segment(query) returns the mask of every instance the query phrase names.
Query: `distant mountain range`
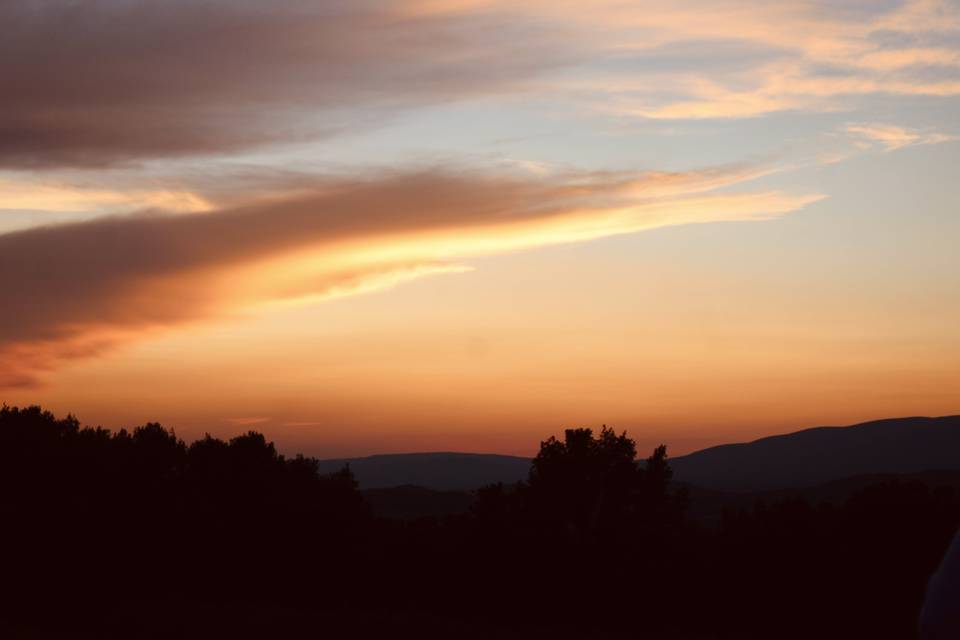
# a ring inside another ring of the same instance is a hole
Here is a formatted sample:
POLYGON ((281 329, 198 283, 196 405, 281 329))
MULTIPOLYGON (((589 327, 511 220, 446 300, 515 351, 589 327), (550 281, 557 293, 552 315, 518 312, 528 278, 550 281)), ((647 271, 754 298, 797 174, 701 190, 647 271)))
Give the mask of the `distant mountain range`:
MULTIPOLYGON (((873 421, 846 427, 819 427, 788 434, 768 437, 747 443, 722 445, 670 459, 675 480, 710 490, 726 492, 758 492, 807 487, 855 476, 890 473, 907 474, 933 470, 960 470, 960 415, 936 418, 915 417, 873 421)), ((527 458, 489 454, 453 453, 381 454, 362 458, 321 460, 321 472, 335 471, 348 462, 362 489, 416 486, 439 491, 465 491, 496 482, 510 484, 526 479, 531 463, 527 458)))

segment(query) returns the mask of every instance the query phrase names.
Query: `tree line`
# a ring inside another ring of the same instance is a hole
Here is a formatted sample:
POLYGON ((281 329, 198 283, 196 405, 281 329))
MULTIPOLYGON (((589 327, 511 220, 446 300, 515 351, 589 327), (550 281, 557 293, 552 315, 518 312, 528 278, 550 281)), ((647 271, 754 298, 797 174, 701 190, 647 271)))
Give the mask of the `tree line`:
POLYGON ((373 517, 348 468, 324 476, 313 458, 281 455, 263 434, 252 431, 226 441, 208 436, 189 444, 155 422, 127 431, 82 427, 74 417, 59 418, 38 407, 0 408, 0 547, 4 554, 0 628, 30 637, 210 637, 348 633, 358 637, 405 633, 466 637, 821 638, 912 638, 926 582, 960 523, 960 499, 951 488, 896 480, 868 487, 839 504, 815 504, 796 498, 725 512, 718 527, 704 527, 686 516, 691 497, 673 480, 665 446, 638 460, 634 441, 610 429, 572 429, 542 442, 526 483, 481 487, 468 514, 397 521, 373 517))

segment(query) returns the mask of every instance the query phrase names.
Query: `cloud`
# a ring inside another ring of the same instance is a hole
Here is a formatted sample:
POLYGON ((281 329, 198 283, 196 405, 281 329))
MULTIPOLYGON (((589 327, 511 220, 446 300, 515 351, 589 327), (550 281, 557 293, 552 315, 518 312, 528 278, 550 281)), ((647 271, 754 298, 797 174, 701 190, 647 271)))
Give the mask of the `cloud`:
POLYGON ((0 4, 0 71, 5 95, 0 104, 0 168, 100 167, 164 157, 223 155, 256 146, 294 142, 365 131, 404 110, 471 98, 508 95, 552 96, 560 105, 583 100, 599 111, 613 104, 620 113, 656 119, 740 118, 793 109, 831 109, 852 97, 876 94, 958 96, 960 13, 954 3, 917 0, 887 10, 866 5, 855 10, 811 2, 741 3, 707 0, 691 4, 598 0, 585 12, 581 2, 481 0, 328 0, 314 3, 280 0, 266 4, 255 0, 72 2, 57 0, 8 0, 0 4), (745 43, 753 53, 719 69, 712 62, 724 53, 717 43, 745 43), (671 46, 681 46, 680 58, 671 65, 671 46), (633 60, 615 71, 605 64, 633 60), (700 58, 685 57, 700 49, 700 58))
POLYGON ((845 129, 847 133, 860 139, 878 143, 884 146, 885 151, 891 151, 917 144, 935 144, 957 140, 959 137, 940 133, 924 133, 890 124, 872 123, 861 123, 859 124, 848 124, 845 129))
POLYGON ((860 58, 857 62, 858 66, 879 70, 897 69, 910 67, 927 66, 937 66, 960 67, 960 50, 940 47, 933 47, 929 48, 915 48, 871 51, 860 58))
POLYGON ((53 0, 8 0, 0 4, 4 36, 0 41, 0 70, 5 98, 0 103, 0 166, 18 168, 64 166, 103 166, 156 157, 221 154, 261 144, 298 141, 368 126, 386 114, 405 107, 506 90, 542 70, 566 63, 575 48, 557 41, 558 35, 543 31, 518 34, 511 24, 486 18, 431 17, 409 14, 400 0, 330 0, 315 3, 281 0, 267 4, 254 0, 77 2, 53 0))
POLYGON ((592 239, 672 225, 719 221, 763 219, 796 210, 822 196, 723 190, 766 173, 762 168, 738 167, 677 174, 570 173, 545 177, 516 177, 432 170, 349 179, 313 180, 289 196, 258 199, 252 204, 187 215, 147 212, 0 234, 0 283, 6 313, 0 315, 0 359, 5 365, 0 385, 35 384, 39 373, 60 367, 65 360, 88 357, 172 327, 217 319, 240 310, 272 304, 319 299, 367 291, 428 274, 465 270, 464 261, 473 257, 592 239))
MULTIPOLYGON (((866 3, 851 8, 823 2, 734 3, 706 0, 690 5, 662 1, 632 5, 611 0, 595 5, 586 20, 594 23, 594 34, 603 33, 608 55, 617 55, 633 61, 632 73, 616 72, 575 79, 576 91, 593 97, 600 110, 653 119, 701 119, 750 118, 783 111, 824 111, 855 108, 858 99, 877 95, 947 97, 960 95, 960 9, 955 1, 911 0, 891 7, 866 3), (679 57, 676 65, 669 65, 669 51, 682 45, 681 53, 700 46, 700 59, 679 57), (722 43, 742 43, 742 49, 732 48, 722 43), (728 65, 717 64, 725 56, 732 56, 728 65)), ((574 16, 576 7, 561 3, 574 16)))
POLYGON ((203 197, 189 191, 173 190, 164 188, 127 190, 92 187, 88 185, 75 185, 65 182, 13 176, 6 178, 0 177, 0 210, 25 210, 55 212, 91 212, 96 213, 129 211, 134 206, 186 212, 211 210, 214 206, 203 197))
POLYGON ((889 78, 879 78, 850 73, 832 77, 817 76, 801 65, 788 63, 770 65, 756 70, 756 77, 738 86, 735 81, 723 82, 698 78, 692 79, 677 90, 690 96, 686 99, 657 104, 658 98, 638 102, 634 99, 622 100, 617 108, 620 113, 654 119, 689 120, 750 118, 783 111, 825 111, 851 107, 849 101, 859 97, 878 94, 947 97, 960 95, 960 82, 949 80, 920 81, 889 78))

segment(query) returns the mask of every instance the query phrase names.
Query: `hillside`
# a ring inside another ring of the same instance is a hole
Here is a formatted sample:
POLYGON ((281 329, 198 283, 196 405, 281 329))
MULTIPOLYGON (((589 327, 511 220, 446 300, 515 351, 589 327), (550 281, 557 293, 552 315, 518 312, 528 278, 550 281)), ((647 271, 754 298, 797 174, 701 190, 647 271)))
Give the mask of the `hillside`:
POLYGON ((474 493, 467 491, 438 491, 416 486, 398 486, 400 487, 369 489, 363 490, 362 495, 375 516, 398 519, 411 519, 423 517, 439 517, 464 513, 469 510, 475 499, 474 493))
POLYGON ((949 489, 960 496, 960 470, 934 470, 907 474, 881 473, 846 477, 811 486, 751 492, 730 492, 707 489, 693 485, 687 485, 689 504, 687 515, 691 520, 710 527, 719 526, 723 512, 727 510, 750 510, 760 503, 769 505, 791 500, 802 500, 812 504, 827 503, 838 506, 866 488, 886 483, 900 483, 919 484, 932 490, 949 489))
POLYGON ((715 490, 740 492, 773 490, 811 486, 853 476, 886 473, 908 474, 929 470, 960 469, 960 415, 936 418, 915 417, 874 421, 846 427, 820 427, 761 439, 748 443, 721 445, 671 459, 675 480, 715 490))
POLYGON ((348 463, 362 490, 412 485, 443 491, 456 491, 471 490, 495 482, 514 483, 527 478, 531 460, 522 457, 488 454, 439 452, 433 453, 388 454, 357 458, 320 460, 320 473, 334 472, 348 463))
MULTIPOLYGON (((814 486, 845 478, 875 474, 909 474, 932 470, 960 469, 960 415, 935 418, 915 417, 873 421, 846 427, 818 427, 787 434, 762 438, 752 442, 717 446, 670 459, 675 480, 707 489, 726 492, 757 492, 814 486)), ((526 479, 531 461, 522 457, 486 454, 438 452, 433 453, 388 454, 357 458, 320 460, 320 472, 333 472, 348 463, 363 490, 413 485, 439 491, 467 491, 495 482, 510 484, 526 479)))
MULTIPOLYGON (((808 487, 751 492, 724 492, 686 484, 690 503, 685 513, 691 520, 705 526, 718 527, 724 510, 751 510, 759 501, 769 505, 789 500, 803 500, 813 504, 828 503, 838 506, 859 492, 869 487, 892 482, 920 484, 932 490, 947 488, 960 495, 960 470, 940 470, 905 474, 882 473, 847 477, 808 487)), ((449 516, 468 512, 475 499, 474 493, 469 491, 438 491, 416 486, 398 486, 400 487, 363 490, 362 494, 376 516, 397 519, 408 519, 449 516)))

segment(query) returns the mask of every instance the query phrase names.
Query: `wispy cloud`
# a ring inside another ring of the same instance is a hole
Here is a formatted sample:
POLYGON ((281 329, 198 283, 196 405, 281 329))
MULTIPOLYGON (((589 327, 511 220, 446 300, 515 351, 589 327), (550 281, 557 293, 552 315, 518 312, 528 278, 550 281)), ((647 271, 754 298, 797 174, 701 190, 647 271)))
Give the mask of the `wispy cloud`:
POLYGON ((210 210, 214 205, 201 195, 184 190, 175 190, 161 187, 155 188, 114 189, 73 184, 46 179, 13 175, 6 178, 0 177, 0 210, 26 210, 60 212, 72 212, 117 213, 127 211, 134 207, 155 208, 170 211, 194 212, 210 210))
POLYGON ((782 111, 851 109, 863 98, 878 95, 947 97, 960 95, 960 10, 955 2, 936 0, 910 0, 891 8, 875 5, 844 9, 825 2, 736 3, 705 1, 690 5, 656 2, 633 6, 610 0, 589 13, 598 31, 603 31, 608 52, 632 56, 636 64, 632 72, 575 80, 577 90, 602 96, 599 108, 651 119, 702 119, 749 118, 782 111), (701 43, 702 58, 662 68, 669 59, 669 47, 687 43, 701 43), (715 58, 724 51, 716 44, 735 42, 754 47, 749 58, 735 51, 737 65, 718 67, 715 58))
POLYGON ((759 220, 792 212, 822 197, 816 194, 793 195, 770 191, 722 190, 766 173, 763 168, 737 167, 684 173, 570 173, 548 177, 462 174, 436 170, 306 183, 291 196, 186 216, 152 213, 114 217, 0 235, 0 281, 7 313, 0 315, 0 359, 6 364, 0 384, 33 384, 39 371, 58 367, 66 359, 90 356, 163 329, 218 318, 250 307, 307 299, 314 300, 368 291, 429 274, 462 271, 471 257, 588 240, 672 225, 734 220, 759 220))
POLYGON ((856 138, 877 143, 883 146, 885 151, 891 151, 914 145, 920 145, 935 144, 958 140, 958 136, 934 132, 922 132, 890 124, 874 123, 853 123, 846 126, 845 131, 856 138))

